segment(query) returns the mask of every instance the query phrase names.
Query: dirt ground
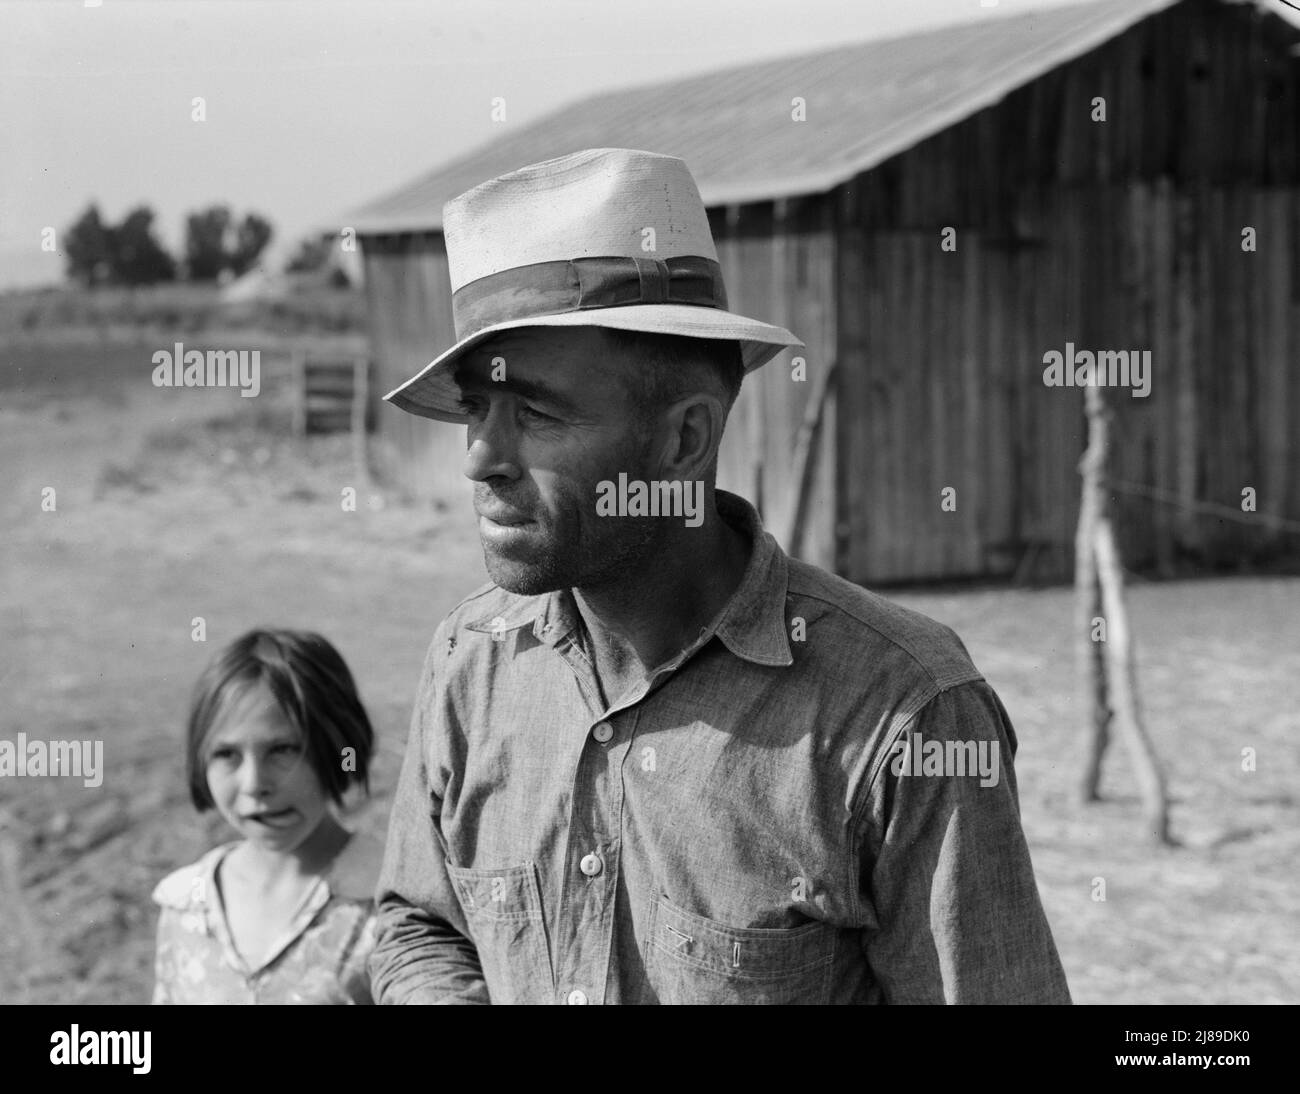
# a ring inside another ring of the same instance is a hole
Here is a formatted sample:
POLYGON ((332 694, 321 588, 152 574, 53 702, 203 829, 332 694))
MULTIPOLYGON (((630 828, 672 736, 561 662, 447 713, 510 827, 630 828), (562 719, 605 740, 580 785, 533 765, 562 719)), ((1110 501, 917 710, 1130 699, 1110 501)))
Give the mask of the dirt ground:
MULTIPOLYGON (((441 614, 485 578, 466 495, 413 507, 359 483, 344 438, 288 439, 288 405, 272 383, 253 401, 229 391, 153 389, 147 346, 0 348, 0 573, 0 738, 103 739, 106 773, 98 789, 64 777, 0 780, 0 985, 0 1002, 145 1002, 151 987, 154 882, 224 837, 220 822, 195 815, 185 793, 181 742, 189 688, 216 648, 261 622, 321 630, 352 666, 381 741, 372 800, 354 823, 382 833, 424 648, 441 614), (341 491, 358 487, 357 511, 344 512, 341 491), (42 512, 42 490, 55 488, 56 511, 42 512), (197 617, 206 621, 206 642, 191 638, 197 617)), ((1141 840, 1135 787, 1118 746, 1106 757, 1105 801, 1086 808, 1075 800, 1079 750, 1067 589, 900 593, 894 597, 955 627, 1011 711, 1021 741, 1017 765, 1024 819, 1042 894, 1078 1003, 1279 1003, 1300 1001, 1300 811, 1300 579, 1233 579, 1130 586, 1145 718, 1169 777, 1176 848, 1154 851, 1141 840), (1242 771, 1242 749, 1255 749, 1256 770, 1242 771)))

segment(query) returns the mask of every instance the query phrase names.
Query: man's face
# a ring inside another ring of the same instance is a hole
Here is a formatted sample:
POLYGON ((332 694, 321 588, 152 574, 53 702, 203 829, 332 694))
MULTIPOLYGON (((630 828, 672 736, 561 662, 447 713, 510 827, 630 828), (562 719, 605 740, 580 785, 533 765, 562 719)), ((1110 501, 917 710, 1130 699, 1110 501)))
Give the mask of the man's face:
POLYGON ((487 570, 494 583, 514 593, 531 595, 566 587, 593 588, 618 578, 647 557, 662 531, 662 522, 646 518, 597 516, 598 483, 617 480, 619 473, 650 480, 648 423, 638 420, 626 386, 625 373, 600 328, 529 328, 504 333, 469 351, 454 373, 462 392, 462 406, 470 415, 464 473, 476 483, 475 502, 487 570))

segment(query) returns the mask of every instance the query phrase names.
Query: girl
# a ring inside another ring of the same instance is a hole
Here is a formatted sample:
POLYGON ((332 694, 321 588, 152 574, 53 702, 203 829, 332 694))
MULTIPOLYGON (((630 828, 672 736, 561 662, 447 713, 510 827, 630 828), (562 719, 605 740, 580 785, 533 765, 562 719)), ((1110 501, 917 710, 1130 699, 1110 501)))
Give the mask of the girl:
POLYGON ((162 910, 158 930, 154 1003, 371 1003, 366 961, 373 943, 373 892, 382 853, 379 843, 347 832, 335 815, 347 790, 356 784, 367 793, 373 731, 344 661, 329 642, 313 633, 258 629, 237 638, 207 669, 195 689, 188 729, 187 766, 191 799, 200 813, 214 807, 242 838, 221 846, 165 878, 152 894, 162 910))

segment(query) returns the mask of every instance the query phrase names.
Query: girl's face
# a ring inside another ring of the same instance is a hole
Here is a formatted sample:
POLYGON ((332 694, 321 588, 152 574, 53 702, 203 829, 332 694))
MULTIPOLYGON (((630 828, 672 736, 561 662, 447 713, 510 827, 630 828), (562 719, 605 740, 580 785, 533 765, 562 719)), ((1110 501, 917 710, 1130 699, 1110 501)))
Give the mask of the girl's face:
POLYGON ((257 685, 238 697, 213 729, 206 753, 207 785, 218 811, 241 835, 267 850, 288 854, 299 848, 329 814, 329 801, 306 753, 305 744, 264 685, 257 685))

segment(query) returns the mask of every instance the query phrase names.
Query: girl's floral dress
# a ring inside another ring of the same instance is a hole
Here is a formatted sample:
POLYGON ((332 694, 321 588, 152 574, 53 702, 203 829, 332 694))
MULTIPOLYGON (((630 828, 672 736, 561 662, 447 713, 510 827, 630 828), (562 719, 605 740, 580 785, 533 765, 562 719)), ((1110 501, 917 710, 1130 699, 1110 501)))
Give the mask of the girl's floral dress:
POLYGON ((326 875, 319 879, 265 961, 256 968, 248 966, 234 947, 216 878, 217 866, 238 843, 233 842, 214 849, 192 864, 175 871, 159 882, 152 895, 161 908, 157 940, 153 1004, 372 1004, 366 963, 374 943, 373 877, 377 874, 379 850, 372 841, 354 836, 326 875), (357 857, 368 853, 373 861, 357 863, 357 857))

